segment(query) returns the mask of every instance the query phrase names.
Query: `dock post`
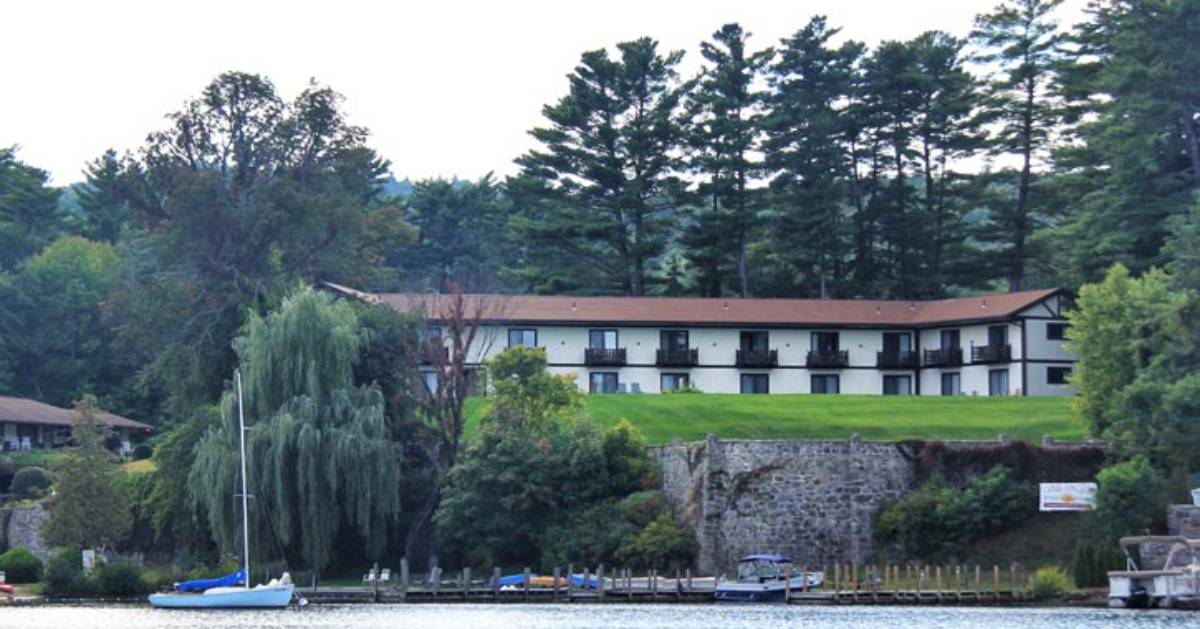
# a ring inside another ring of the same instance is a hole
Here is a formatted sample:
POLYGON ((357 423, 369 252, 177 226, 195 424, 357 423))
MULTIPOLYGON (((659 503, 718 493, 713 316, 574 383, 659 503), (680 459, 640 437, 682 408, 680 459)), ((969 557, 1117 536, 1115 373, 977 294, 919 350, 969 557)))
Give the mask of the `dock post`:
POLYGON ((625 568, 625 585, 627 597, 628 600, 632 600, 634 596, 633 592, 632 583, 632 570, 629 568, 625 568))
POLYGON ((974 588, 975 592, 975 601, 978 602, 981 600, 981 569, 978 563, 975 567, 975 584, 974 588))
POLYGON ((596 575, 597 589, 598 599, 603 602, 605 595, 604 566, 602 563, 597 566, 596 575))
POLYGON ((801 566, 801 573, 803 576, 801 587, 802 593, 808 594, 808 590, 809 578, 807 566, 801 566))
POLYGON ((409 585, 409 566, 406 558, 402 558, 400 564, 400 579, 401 597, 402 599, 406 598, 409 585))
POLYGON ((999 580, 1000 574, 998 565, 993 565, 993 597, 996 603, 999 601, 999 580))
POLYGON ((559 598, 559 594, 561 571, 560 567, 556 565, 553 569, 553 586, 552 601, 557 602, 559 598))
POLYGON ((492 575, 491 586, 492 597, 494 602, 498 601, 499 597, 500 583, 500 578, 501 576, 499 567, 494 567, 492 575))
POLYGON ((1010 564, 1010 594, 1013 600, 1019 600, 1018 595, 1018 589, 1016 569, 1016 562, 1010 564))
POLYGON ((523 599, 528 604, 530 595, 530 583, 531 577, 529 568, 525 567, 523 570, 522 589, 523 587, 523 599))
POLYGON ((961 603, 962 601, 962 569, 961 565, 955 565, 955 572, 954 576, 955 580, 955 590, 956 602, 961 603))
POLYGON ((470 585, 471 579, 471 568, 468 566, 462 569, 461 583, 464 601, 469 600, 470 585))
POLYGON ((835 603, 839 601, 841 586, 841 565, 839 561, 834 567, 834 577, 833 598, 835 603))
POLYGON ((942 571, 942 566, 938 565, 935 569, 935 586, 936 598, 939 603, 942 601, 943 594, 942 571))
POLYGON ((791 584, 793 576, 793 568, 789 565, 786 575, 785 586, 785 596, 784 603, 790 603, 791 597, 791 584))
POLYGON ((573 593, 573 564, 568 564, 567 572, 566 576, 567 582, 567 601, 570 602, 572 601, 573 593))
POLYGON ((690 567, 686 569, 687 588, 687 592, 690 596, 693 590, 693 582, 690 567))
POLYGON ((674 588, 676 600, 682 599, 682 585, 680 577, 680 572, 677 566, 675 569, 674 582, 674 588))
POLYGON ((585 565, 583 568, 581 589, 585 592, 590 588, 590 569, 585 565))
POLYGON ((923 582, 927 574, 928 566, 918 566, 915 584, 915 589, 916 601, 919 605, 921 601, 922 592, 924 583, 923 582))
POLYGON ((435 564, 430 571, 430 579, 432 582, 432 592, 433 598, 437 598, 440 582, 440 570, 435 564))

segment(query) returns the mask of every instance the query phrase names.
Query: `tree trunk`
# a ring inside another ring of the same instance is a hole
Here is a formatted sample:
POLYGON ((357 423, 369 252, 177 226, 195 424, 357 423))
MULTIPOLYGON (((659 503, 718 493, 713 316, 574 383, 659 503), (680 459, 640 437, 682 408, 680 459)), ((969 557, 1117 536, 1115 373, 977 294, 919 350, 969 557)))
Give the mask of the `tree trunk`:
POLYGON ((1035 89, 1034 81, 1030 80, 1026 84, 1026 99, 1023 113, 1022 144, 1022 152, 1023 164, 1019 182, 1017 205, 1014 221, 1013 246, 1009 277, 1009 291, 1014 292, 1022 290, 1026 240, 1028 228, 1028 201, 1031 177, 1031 166, 1033 135, 1033 116, 1035 89))

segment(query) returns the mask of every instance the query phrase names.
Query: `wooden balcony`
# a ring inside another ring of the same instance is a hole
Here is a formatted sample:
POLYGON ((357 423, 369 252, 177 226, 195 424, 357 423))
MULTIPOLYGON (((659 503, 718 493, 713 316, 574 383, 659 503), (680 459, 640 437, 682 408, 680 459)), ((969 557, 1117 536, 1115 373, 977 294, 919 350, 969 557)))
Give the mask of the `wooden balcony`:
POLYGON ((806 360, 806 366, 810 368, 843 368, 849 366, 849 359, 848 350, 824 351, 812 350, 807 353, 806 360))
POLYGON ((1011 362, 1011 345, 1005 344, 1003 345, 984 345, 971 347, 971 359, 972 363, 990 363, 1011 362))
POLYGON ((599 348, 585 348, 585 364, 589 366, 624 366, 627 361, 625 348, 615 348, 611 349, 599 348))
POLYGON ((902 351, 885 352, 883 351, 877 352, 877 367, 883 369, 914 369, 919 367, 919 356, 915 351, 909 350, 900 350, 902 351))
POLYGON ((698 364, 698 349, 675 350, 667 349, 658 349, 656 355, 656 365, 664 367, 691 367, 698 364))
POLYGON ((778 364, 778 350, 737 350, 736 355, 736 363, 738 367, 755 368, 775 368, 778 364))
POLYGON ((955 367, 963 365, 963 353, 961 348, 946 348, 942 349, 932 349, 924 350, 923 362, 925 366, 934 367, 955 367))

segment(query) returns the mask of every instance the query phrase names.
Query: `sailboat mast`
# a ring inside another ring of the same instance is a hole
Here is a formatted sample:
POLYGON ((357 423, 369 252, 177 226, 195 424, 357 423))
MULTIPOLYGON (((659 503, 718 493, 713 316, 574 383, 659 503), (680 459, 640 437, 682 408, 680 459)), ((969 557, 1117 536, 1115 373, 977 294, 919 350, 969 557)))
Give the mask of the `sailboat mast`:
POLYGON ((242 383, 240 370, 234 372, 238 395, 239 437, 240 447, 242 519, 243 531, 243 564, 244 584, 246 589, 250 589, 249 556, 248 509, 247 473, 245 445, 245 430, 242 394, 242 383))

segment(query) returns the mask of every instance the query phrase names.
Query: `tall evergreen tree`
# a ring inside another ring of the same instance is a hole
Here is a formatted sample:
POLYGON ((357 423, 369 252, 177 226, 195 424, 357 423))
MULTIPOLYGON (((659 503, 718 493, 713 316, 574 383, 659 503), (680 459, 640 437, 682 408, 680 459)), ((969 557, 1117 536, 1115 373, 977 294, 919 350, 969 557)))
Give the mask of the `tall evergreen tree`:
POLYGON ((80 231, 92 240, 115 243, 119 240, 122 230, 130 219, 129 205, 123 190, 124 185, 123 166, 115 151, 110 149, 99 158, 88 164, 85 170, 86 183, 78 189, 78 199, 83 215, 80 219, 80 231))
POLYGON ((755 81, 773 53, 770 49, 748 54, 746 46, 749 35, 736 23, 723 26, 713 34, 713 42, 701 42, 701 54, 707 62, 689 96, 688 142, 692 170, 701 176, 699 191, 704 201, 683 235, 689 259, 702 271, 701 290, 707 296, 720 296, 727 285, 744 297, 751 296, 747 250, 754 233, 761 194, 751 186, 762 170, 757 154, 760 143, 761 96, 755 89, 755 81), (733 282, 725 280, 725 268, 734 268, 733 282), (732 258, 733 264, 723 264, 725 258, 732 258))
POLYGON ((661 54, 656 41, 646 38, 618 44, 619 58, 613 60, 605 49, 586 52, 570 78, 570 93, 542 110, 550 125, 530 131, 543 146, 517 158, 522 172, 508 187, 521 205, 521 214, 512 226, 526 243, 528 257, 518 273, 532 290, 616 292, 633 295, 645 295, 651 263, 664 253, 679 191, 677 150, 682 140, 678 109, 681 95, 675 68, 683 54, 680 50, 661 54))
POLYGON ((1050 91, 1058 61, 1058 24, 1051 16, 1062 0, 1006 0, 991 12, 977 17, 971 40, 978 49, 976 59, 992 67, 995 73, 988 85, 986 106, 989 119, 999 127, 992 141, 993 153, 1019 156, 1020 162, 1015 185, 1015 200, 999 203, 991 214, 991 224, 985 239, 1002 247, 1009 290, 1020 291, 1024 284, 1030 237, 1039 225, 1035 212, 1036 204, 1033 199, 1034 161, 1047 158, 1056 118, 1056 102, 1050 91))
POLYGON ((49 177, 47 173, 24 163, 16 157, 16 148, 0 148, 0 271, 13 269, 24 259, 38 252, 47 244, 61 234, 64 227, 63 217, 58 208, 59 192, 49 185, 49 177))
POLYGON ((1200 185, 1200 51, 1200 4, 1190 0, 1099 0, 1088 7, 1091 17, 1071 34, 1071 61, 1064 65, 1057 87, 1068 99, 1068 141, 1057 146, 1055 182, 1074 208, 1061 224, 1054 242, 1062 257, 1057 262, 1067 284, 1096 279, 1111 263, 1119 261, 1135 272, 1166 262, 1163 249, 1169 219, 1188 210, 1200 185))
POLYGON ((825 17, 819 16, 784 41, 768 75, 770 108, 764 124, 767 134, 764 146, 773 195, 771 251, 774 259, 798 277, 792 289, 806 295, 849 295, 854 292, 844 283, 851 258, 851 230, 848 224, 853 208, 849 187, 852 174, 847 107, 854 84, 855 65, 862 54, 862 45, 852 41, 835 48, 828 43, 840 30, 828 26, 825 17))

